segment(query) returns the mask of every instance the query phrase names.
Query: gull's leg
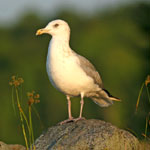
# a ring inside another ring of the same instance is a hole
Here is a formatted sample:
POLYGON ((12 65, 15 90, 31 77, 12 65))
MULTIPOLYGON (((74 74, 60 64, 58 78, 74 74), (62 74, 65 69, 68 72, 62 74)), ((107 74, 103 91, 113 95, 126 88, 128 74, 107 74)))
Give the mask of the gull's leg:
POLYGON ((62 124, 60 125, 67 123, 75 121, 73 117, 72 118, 71 109, 71 103, 70 96, 67 95, 66 97, 68 102, 68 114, 69 118, 68 119, 61 122, 58 124, 62 124))
POLYGON ((81 120, 86 118, 82 117, 83 108, 84 102, 84 93, 81 93, 81 98, 80 102, 81 106, 80 107, 80 113, 79 117, 74 120, 76 121, 81 120))
POLYGON ((71 103, 70 96, 67 95, 66 98, 67 96, 68 106, 68 112, 69 120, 72 120, 73 118, 71 112, 71 103))
POLYGON ((79 117, 75 119, 72 117, 71 110, 71 103, 70 96, 67 95, 66 97, 68 102, 68 114, 69 118, 68 119, 61 122, 58 124, 62 124, 61 125, 66 123, 79 121, 80 120, 84 119, 86 118, 82 117, 82 114, 84 102, 84 93, 81 93, 81 98, 80 105, 81 103, 80 109, 80 113, 79 117))
POLYGON ((79 118, 82 118, 82 114, 84 102, 84 93, 81 93, 81 98, 80 105, 81 103, 80 109, 80 113, 79 118))

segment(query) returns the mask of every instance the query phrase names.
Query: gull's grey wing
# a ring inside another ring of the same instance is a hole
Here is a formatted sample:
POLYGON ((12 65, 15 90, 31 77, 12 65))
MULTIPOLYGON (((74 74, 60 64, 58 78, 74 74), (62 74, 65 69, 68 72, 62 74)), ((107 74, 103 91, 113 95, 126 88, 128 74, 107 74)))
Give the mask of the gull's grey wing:
POLYGON ((93 79, 95 83, 99 85, 99 87, 103 88, 103 86, 101 78, 99 74, 96 70, 94 66, 91 64, 89 60, 88 60, 84 57, 78 54, 76 54, 79 60, 79 63, 81 64, 79 64, 82 69, 83 69, 85 73, 93 79))

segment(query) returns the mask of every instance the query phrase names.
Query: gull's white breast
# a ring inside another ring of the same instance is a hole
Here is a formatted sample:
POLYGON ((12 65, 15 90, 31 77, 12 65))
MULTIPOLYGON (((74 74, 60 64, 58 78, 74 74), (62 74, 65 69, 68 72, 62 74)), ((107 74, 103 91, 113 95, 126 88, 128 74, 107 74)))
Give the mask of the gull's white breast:
POLYGON ((86 74, 82 69, 79 64, 79 61, 77 57, 70 49, 70 47, 68 51, 67 48, 69 47, 64 47, 60 44, 51 43, 49 46, 49 50, 47 58, 47 70, 49 78, 53 86, 57 88, 59 90, 68 95, 74 96, 78 96, 81 92, 85 92, 84 93, 91 91, 93 89, 95 85, 92 78, 86 75, 86 74))

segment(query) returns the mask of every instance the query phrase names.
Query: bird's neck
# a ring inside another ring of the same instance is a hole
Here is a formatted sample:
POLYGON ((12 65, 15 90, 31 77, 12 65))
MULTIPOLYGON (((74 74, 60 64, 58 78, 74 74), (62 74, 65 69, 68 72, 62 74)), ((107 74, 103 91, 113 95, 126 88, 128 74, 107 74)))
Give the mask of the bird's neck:
POLYGON ((56 51, 61 53, 65 52, 63 53, 70 53, 71 49, 69 45, 70 36, 68 35, 56 35, 58 36, 53 36, 50 42, 49 47, 49 51, 53 52, 53 51, 57 52, 56 51))

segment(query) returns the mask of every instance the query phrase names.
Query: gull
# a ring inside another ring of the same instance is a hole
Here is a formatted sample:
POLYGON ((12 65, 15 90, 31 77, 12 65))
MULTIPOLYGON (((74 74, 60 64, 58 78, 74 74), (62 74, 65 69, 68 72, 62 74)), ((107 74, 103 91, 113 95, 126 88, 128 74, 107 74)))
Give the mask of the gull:
POLYGON ((62 124, 67 122, 76 121, 82 119, 83 119, 82 114, 84 102, 84 97, 86 97, 90 98, 97 104, 102 107, 107 107, 113 104, 113 101, 120 101, 119 99, 113 96, 105 89, 104 89, 102 81, 100 76, 93 65, 91 64, 89 60, 82 56, 78 54, 70 48, 69 42, 70 38, 70 28, 68 24, 68 23, 63 20, 58 19, 53 21, 52 21, 44 28, 37 30, 36 35, 47 34, 51 35, 52 37, 49 44, 48 51, 46 66, 47 72, 51 83, 54 87, 60 91, 65 94, 68 102, 68 119, 62 122, 62 124), (70 97, 75 97, 80 95, 81 99, 80 104, 81 104, 80 109, 80 114, 78 118, 73 118, 71 112, 71 102, 70 97))

